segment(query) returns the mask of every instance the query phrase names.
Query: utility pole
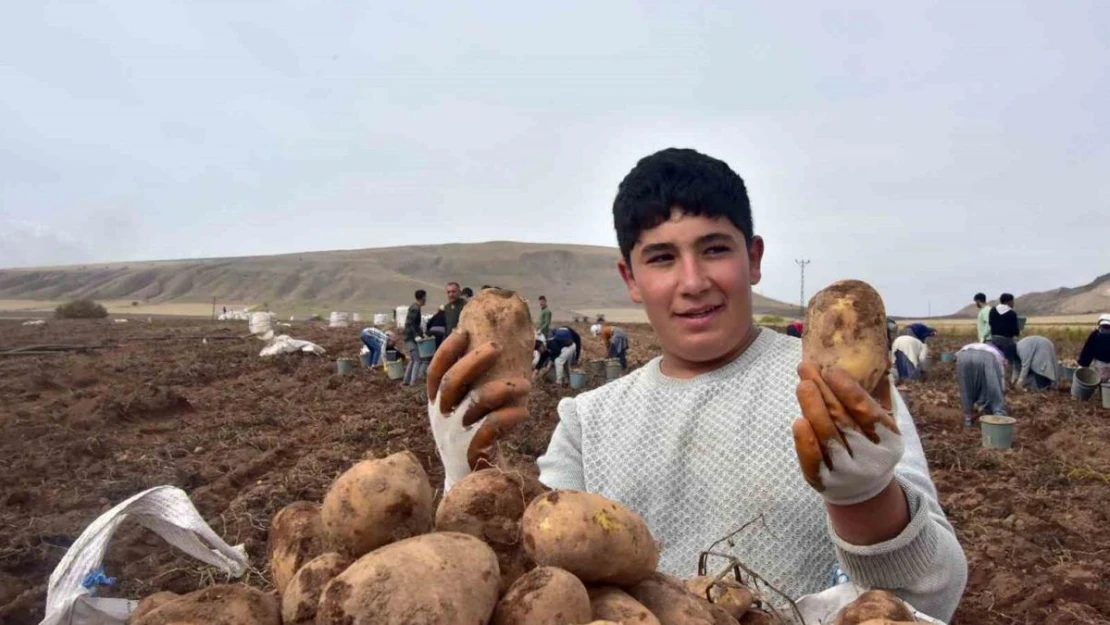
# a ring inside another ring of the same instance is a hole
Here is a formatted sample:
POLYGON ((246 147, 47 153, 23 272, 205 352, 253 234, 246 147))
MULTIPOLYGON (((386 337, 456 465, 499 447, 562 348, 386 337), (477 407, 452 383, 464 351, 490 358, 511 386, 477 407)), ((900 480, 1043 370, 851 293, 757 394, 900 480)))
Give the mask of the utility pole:
POLYGON ((804 277, 805 268, 811 261, 807 259, 796 259, 795 263, 799 265, 801 274, 800 287, 800 315, 804 320, 805 314, 806 302, 805 298, 804 277))

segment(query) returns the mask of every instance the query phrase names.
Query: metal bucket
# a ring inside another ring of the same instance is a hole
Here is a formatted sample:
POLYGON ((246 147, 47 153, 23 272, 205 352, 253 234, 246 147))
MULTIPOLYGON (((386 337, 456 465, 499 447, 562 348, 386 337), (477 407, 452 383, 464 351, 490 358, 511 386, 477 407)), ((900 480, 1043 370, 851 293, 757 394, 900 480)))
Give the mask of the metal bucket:
POLYGON ((584 372, 576 371, 572 371, 569 376, 570 386, 574 389, 580 389, 584 387, 586 383, 586 375, 584 372))
POLYGON ((403 379, 405 368, 405 363, 400 360, 393 360, 386 363, 386 371, 388 379, 393 380, 403 379))
POLYGON ((945 363, 954 362, 955 360, 955 354, 950 352, 942 352, 940 356, 940 361, 945 363))
POLYGON ((435 338, 417 339, 418 354, 423 359, 429 359, 434 355, 436 348, 435 338))
POLYGON ((1100 384, 1100 377, 1097 371, 1089 367, 1080 367, 1075 372, 1072 380, 1071 393, 1072 397, 1082 401, 1088 400, 1093 394, 1095 390, 1100 384))
POLYGON ((345 374, 349 373, 353 371, 355 367, 355 360, 348 358, 341 358, 336 360, 337 366, 337 370, 339 374, 345 374))
POLYGON ((606 379, 610 381, 615 380, 621 377, 622 372, 619 359, 611 358, 605 360, 605 369, 606 379))
POLYGON ((985 415, 979 419, 982 435, 982 447, 990 449, 1010 449, 1012 445, 1014 427, 1016 423, 1016 419, 1007 416, 997 415, 985 415))

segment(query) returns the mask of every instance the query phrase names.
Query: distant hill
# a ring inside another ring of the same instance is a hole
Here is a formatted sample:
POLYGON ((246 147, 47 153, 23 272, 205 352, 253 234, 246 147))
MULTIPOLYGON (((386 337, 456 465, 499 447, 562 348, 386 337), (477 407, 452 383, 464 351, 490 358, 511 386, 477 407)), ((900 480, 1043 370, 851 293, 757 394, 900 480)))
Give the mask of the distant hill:
MULTIPOLYGON (((543 293, 558 315, 589 314, 594 310, 634 307, 614 266, 620 253, 614 247, 538 244, 500 241, 487 243, 414 246, 232 258, 157 261, 0 270, 0 300, 63 300, 86 298, 105 300, 133 300, 148 304, 179 302, 267 303, 274 307, 325 312, 329 310, 387 311, 410 302, 414 289, 427 289, 431 305, 444 302, 443 287, 451 279, 476 290, 486 284, 516 289, 532 301, 543 293)), ((792 315, 796 306, 753 294, 756 314, 792 315)))
MULTIPOLYGON (((1049 291, 1031 293, 1015 297, 1015 307, 1021 314, 1030 316, 1067 315, 1110 312, 1110 272, 1083 286, 1071 288, 1059 288, 1049 291)), ((977 312, 973 304, 963 308, 953 315, 959 317, 973 317, 977 312)))

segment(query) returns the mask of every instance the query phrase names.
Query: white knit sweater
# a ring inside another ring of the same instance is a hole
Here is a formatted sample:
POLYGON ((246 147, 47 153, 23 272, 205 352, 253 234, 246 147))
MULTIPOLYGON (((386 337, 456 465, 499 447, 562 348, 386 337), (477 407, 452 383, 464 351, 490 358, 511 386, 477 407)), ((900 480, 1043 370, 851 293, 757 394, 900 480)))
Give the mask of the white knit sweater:
MULTIPOLYGON (((695 575, 699 553, 743 524, 762 515, 765 522, 753 525, 718 550, 730 552, 793 599, 828 588, 838 564, 858 586, 892 589, 922 612, 949 621, 963 592, 968 574, 965 556, 939 504, 917 431, 901 397, 896 395, 897 420, 905 441, 905 454, 895 473, 910 504, 911 522, 896 539, 872 546, 854 546, 839 539, 829 525, 822 498, 804 480, 798 467, 790 425, 801 413, 795 395, 801 351, 800 340, 763 329, 750 347, 734 361, 717 370, 684 381, 661 374, 659 357, 617 381, 559 402, 559 422, 546 453, 537 460, 541 481, 550 488, 593 491, 625 504, 643 516, 661 547, 660 571, 683 577, 695 575)), ((719 569, 725 561, 711 558, 710 568, 719 569)))

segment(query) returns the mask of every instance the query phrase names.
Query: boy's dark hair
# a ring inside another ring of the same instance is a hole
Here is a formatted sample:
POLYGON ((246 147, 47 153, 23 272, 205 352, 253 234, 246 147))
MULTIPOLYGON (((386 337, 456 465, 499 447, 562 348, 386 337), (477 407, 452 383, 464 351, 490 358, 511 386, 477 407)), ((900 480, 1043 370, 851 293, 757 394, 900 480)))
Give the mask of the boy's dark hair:
POLYGON ((545 295, 541 295, 537 298, 540 300, 542 300, 546 301, 546 299, 547 299, 545 295))
POLYGON ((744 181, 724 162, 690 149, 668 148, 641 159, 620 183, 613 207, 614 224, 621 253, 626 262, 630 262, 630 253, 642 232, 655 227, 669 219, 672 208, 679 206, 684 213, 696 216, 725 217, 744 234, 746 244, 750 244, 753 234, 753 225, 750 204, 744 181))
POLYGON ((1007 305, 1011 305, 1014 300, 1014 296, 1009 293, 1003 293, 1000 297, 1000 303, 1007 305))
POLYGON ((423 289, 419 289, 415 291, 414 295, 416 300, 421 300, 426 298, 426 291, 423 289))
POLYGON ((469 287, 464 287, 461 291, 461 295, 468 297, 473 297, 473 290, 469 287))
POLYGON ((980 293, 975 294, 973 300, 974 302, 985 303, 986 301, 986 297, 984 293, 980 292, 980 293))

